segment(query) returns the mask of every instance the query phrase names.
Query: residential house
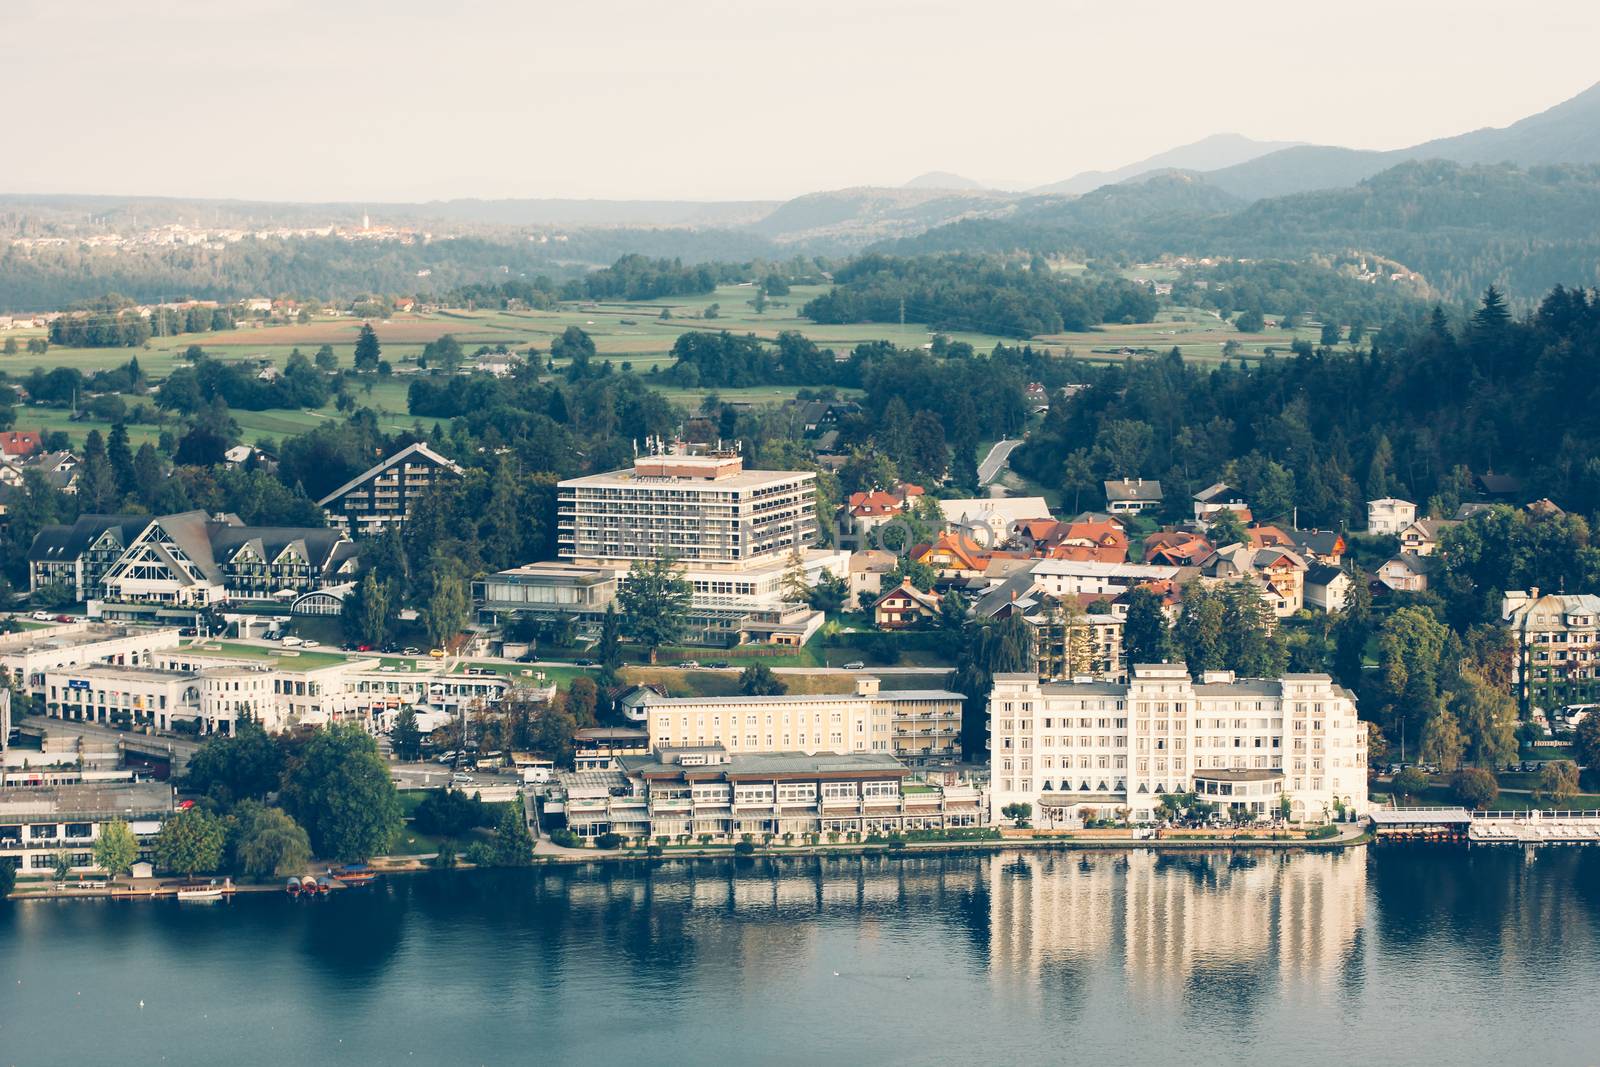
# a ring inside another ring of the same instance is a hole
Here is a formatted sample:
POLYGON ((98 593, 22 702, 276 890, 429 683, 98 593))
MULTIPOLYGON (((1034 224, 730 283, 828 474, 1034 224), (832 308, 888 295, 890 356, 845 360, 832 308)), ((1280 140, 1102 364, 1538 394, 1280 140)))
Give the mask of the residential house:
POLYGON ((1281 618, 1294 614, 1304 606, 1304 580, 1308 566, 1298 554, 1288 549, 1275 547, 1256 548, 1243 544, 1235 544, 1219 549, 1200 566, 1203 577, 1221 582, 1243 577, 1254 578, 1261 584, 1263 597, 1276 615, 1281 618))
POLYGON ((1509 501, 1521 496, 1522 488, 1520 480, 1513 476, 1492 473, 1479 474, 1474 480, 1476 485, 1485 496, 1498 501, 1509 501))
POLYGON ((1381 498, 1367 502, 1367 533, 1374 535, 1397 535, 1416 520, 1417 505, 1412 502, 1397 498, 1381 498))
POLYGON ((1175 530, 1159 532, 1148 537, 1144 543, 1144 562, 1154 564, 1163 564, 1175 567, 1197 566, 1212 554, 1214 549, 1210 542, 1200 534, 1189 531, 1175 530))
POLYGON ((1402 552, 1383 564, 1377 571, 1378 580, 1389 589, 1400 592, 1425 592, 1428 587, 1428 578, 1433 566, 1433 561, 1430 557, 1413 552, 1402 552))
POLYGON ((914 484, 902 483, 887 491, 875 490, 854 493, 847 500, 844 509, 844 521, 839 532, 839 547, 854 549, 877 547, 873 533, 909 511, 924 495, 924 488, 914 484))
POLYGON ((318 500, 333 525, 354 537, 377 535, 388 527, 402 524, 410 515, 418 500, 444 481, 460 478, 464 471, 457 465, 420 442, 402 449, 318 500))
POLYGON ((1434 553, 1444 532, 1460 523, 1454 520, 1427 518, 1414 521, 1399 533, 1399 540, 1402 553, 1413 553, 1420 556, 1428 556, 1434 553))
POLYGON ((1055 679, 1087 677, 1115 680, 1123 676, 1123 616, 1112 612, 1109 594, 1070 594, 1060 597, 1045 591, 1031 575, 1017 577, 978 601, 973 608, 973 617, 990 621, 1018 616, 1029 626, 1035 668, 1041 677, 1055 679))
POLYGON ((894 553, 883 550, 868 549, 850 553, 848 579, 849 589, 848 604, 852 606, 862 603, 863 594, 874 601, 883 591, 882 585, 884 576, 894 570, 898 563, 898 558, 894 553))
POLYGON ((1339 567, 1319 562, 1310 566, 1304 577, 1304 598, 1306 607, 1330 614, 1341 612, 1347 607, 1353 581, 1348 572, 1339 567))
POLYGON ((1460 504, 1452 518, 1457 521, 1466 521, 1478 515, 1490 512, 1496 505, 1491 503, 1483 502, 1467 502, 1460 504))
POLYGON ((0 454, 7 459, 22 459, 39 450, 43 445, 40 431, 0 431, 0 454))
POLYGON ((916 589, 908 579, 903 579, 901 584, 884 593, 874 604, 872 610, 875 625, 884 629, 908 629, 927 624, 937 618, 940 611, 940 598, 937 594, 916 589))
POLYGON ((946 532, 940 534, 932 544, 915 546, 910 553, 911 560, 931 566, 942 581, 976 578, 982 575, 994 553, 963 533, 946 532))
POLYGON ((1340 566, 1348 546, 1342 535, 1338 531, 1304 530, 1291 530, 1292 546, 1304 559, 1336 567, 1340 566))
POLYGON ((1108 512, 1115 514, 1135 514, 1148 510, 1158 510, 1164 500, 1160 481, 1148 480, 1142 478, 1134 479, 1108 480, 1103 483, 1108 512))
POLYGON ((1547 518, 1558 517, 1566 514, 1564 510, 1547 497, 1526 504, 1524 510, 1536 518, 1547 518))
POLYGON ((1589 704, 1600 701, 1600 596, 1589 594, 1542 594, 1536 586, 1525 591, 1511 590, 1504 594, 1501 607, 1502 618, 1514 637, 1513 689, 1523 710, 1540 710, 1551 716, 1569 704, 1589 704))
POLYGON ((1046 554, 1050 559, 1089 560, 1110 563, 1126 562, 1128 556, 1129 541, 1120 524, 1113 521, 1058 523, 1058 529, 1052 536, 1046 554))
POLYGON ((1241 493, 1225 483, 1218 482, 1194 494, 1193 499, 1195 520, 1201 522, 1209 522, 1214 515, 1223 510, 1231 510, 1238 514, 1243 522, 1250 522, 1250 510, 1241 493))
POLYGON ((986 548, 997 548, 1011 540, 1018 525, 1028 520, 1053 518, 1043 497, 1016 497, 1012 498, 969 498, 940 500, 939 505, 945 520, 947 529, 960 532, 970 537, 982 539, 986 548))

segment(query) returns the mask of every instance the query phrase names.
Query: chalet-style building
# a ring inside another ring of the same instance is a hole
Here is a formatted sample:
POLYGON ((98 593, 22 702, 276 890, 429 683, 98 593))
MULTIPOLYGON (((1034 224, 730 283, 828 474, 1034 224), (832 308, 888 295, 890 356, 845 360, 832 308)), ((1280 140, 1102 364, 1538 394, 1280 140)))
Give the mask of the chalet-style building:
POLYGON ((1146 563, 1183 567, 1197 566, 1213 553, 1214 548, 1206 538, 1197 533, 1181 530, 1157 532, 1144 541, 1144 559, 1146 563))
POLYGON ((1231 510, 1237 513, 1243 522, 1249 522, 1251 517, 1250 510, 1241 493, 1225 483, 1218 482, 1194 494, 1193 499, 1195 521, 1208 522, 1220 511, 1231 510))
POLYGON ((940 609, 940 599, 937 594, 916 589, 906 578, 901 584, 884 593, 873 605, 873 616, 876 626, 885 629, 910 629, 930 622, 936 618, 940 609))
POLYGON ((1380 566, 1376 573, 1379 581, 1390 590, 1402 592, 1423 592, 1427 590, 1429 577, 1434 562, 1430 557, 1413 552, 1402 552, 1380 566))
POLYGON ((410 515, 417 500, 443 481, 462 476, 462 468, 420 442, 399 451, 318 501, 333 526, 355 537, 376 535, 388 527, 402 524, 410 515))
POLYGON ((1304 607, 1304 578, 1308 567, 1304 560, 1291 550, 1280 548, 1254 548, 1248 545, 1237 544, 1221 548, 1202 564, 1201 572, 1204 577, 1219 581, 1225 581, 1243 577, 1253 577, 1262 585, 1262 595, 1277 617, 1288 617, 1304 607))
POLYGON ((355 545, 339 531, 324 528, 246 527, 237 516, 193 511, 162 516, 88 515, 69 525, 43 527, 36 536, 29 553, 30 590, 58 584, 70 589, 75 599, 197 607, 233 601, 268 601, 289 599, 315 590, 352 581, 356 570, 355 545))

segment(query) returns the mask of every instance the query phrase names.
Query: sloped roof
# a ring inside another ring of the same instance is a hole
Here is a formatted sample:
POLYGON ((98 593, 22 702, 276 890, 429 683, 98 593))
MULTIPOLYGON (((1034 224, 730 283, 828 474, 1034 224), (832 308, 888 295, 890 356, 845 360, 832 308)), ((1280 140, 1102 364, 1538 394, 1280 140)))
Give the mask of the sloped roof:
POLYGON ((75 559, 86 551, 107 529, 120 528, 120 540, 125 546, 151 522, 150 516, 88 514, 81 516, 74 524, 46 526, 40 529, 30 548, 28 558, 30 562, 62 561, 75 559))
POLYGON ((1108 500, 1129 500, 1143 502, 1160 502, 1163 498, 1161 483, 1157 480, 1143 479, 1125 479, 1121 480, 1108 480, 1103 483, 1104 494, 1108 500))
POLYGON ((395 453, 327 495, 316 503, 320 506, 325 506, 341 497, 364 482, 415 455, 425 457, 441 467, 459 475, 463 473, 461 467, 433 450, 422 442, 417 442, 395 453))
POLYGON ((1203 503, 1210 503, 1225 500, 1243 500, 1242 496, 1239 491, 1223 482, 1218 482, 1194 494, 1194 500, 1203 503))

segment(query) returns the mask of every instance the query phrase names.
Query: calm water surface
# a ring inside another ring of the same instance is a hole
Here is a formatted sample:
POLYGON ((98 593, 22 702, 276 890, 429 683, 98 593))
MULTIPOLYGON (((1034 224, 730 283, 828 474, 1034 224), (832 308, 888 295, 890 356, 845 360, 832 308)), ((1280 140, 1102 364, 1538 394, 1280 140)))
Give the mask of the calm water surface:
POLYGON ((303 902, 262 894, 211 907, 170 902, 28 903, 0 909, 0 1066, 86 1062, 208 1064, 834 1063, 1227 1064, 1445 1063, 1572 1064, 1600 1062, 1600 849, 1382 847, 1336 855, 1128 853, 670 863, 652 869, 445 873, 391 879, 374 890, 303 902))

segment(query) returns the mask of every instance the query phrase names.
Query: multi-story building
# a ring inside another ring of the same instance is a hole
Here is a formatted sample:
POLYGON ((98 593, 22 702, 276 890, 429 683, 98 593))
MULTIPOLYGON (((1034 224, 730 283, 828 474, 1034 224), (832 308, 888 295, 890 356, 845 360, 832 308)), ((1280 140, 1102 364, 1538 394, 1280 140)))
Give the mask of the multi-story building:
POLYGON ((0 677, 15 685, 24 696, 38 694, 45 683, 45 675, 48 671, 93 664, 109 664, 123 666, 150 666, 162 651, 175 648, 181 642, 178 628, 145 627, 78 622, 37 630, 0 635, 0 677))
POLYGON ((1035 674, 997 675, 989 703, 993 812, 1015 801, 1033 805, 1041 825, 1069 825, 1089 815, 1126 812, 1133 821, 1151 821, 1162 795, 1206 789, 1206 801, 1239 798, 1254 815, 1274 815, 1285 796, 1294 821, 1321 821, 1341 810, 1358 814, 1367 810, 1366 727, 1358 718, 1353 697, 1324 674, 1287 675, 1277 680, 1235 679, 1230 672, 1208 672, 1200 682, 1192 681, 1183 664, 1134 665, 1129 682, 1041 682, 1035 674))
POLYGON ((614 832, 630 838, 689 836, 725 840, 746 835, 881 834, 982 825, 985 818, 982 790, 970 785, 911 781, 909 769, 886 753, 808 754, 789 752, 734 754, 715 746, 658 749, 652 758, 619 758, 617 770, 557 774, 556 794, 545 810, 565 816, 568 827, 583 838, 614 832))
POLYGON ((356 567, 355 545, 341 533, 323 528, 247 527, 237 516, 193 511, 161 516, 86 516, 69 526, 46 526, 36 536, 29 553, 30 589, 37 591, 49 585, 64 585, 79 600, 201 607, 231 601, 280 601, 353 579, 356 567))
POLYGON ((1112 603, 1105 595, 1081 594, 1056 595, 1045 590, 1027 574, 1014 577, 979 600, 972 609, 973 617, 992 621, 1018 615, 1029 625, 1036 672, 1045 679, 1068 679, 1079 676, 1119 681, 1123 675, 1123 616, 1114 612, 1112 603))
POLYGON ((1600 701, 1600 596, 1589 594, 1544 594, 1535 586, 1525 591, 1506 591, 1501 604, 1502 619, 1512 631, 1515 647, 1511 685, 1525 715, 1537 710, 1551 716, 1569 704, 1588 704, 1600 701))
POLYGON ((458 465, 419 442, 402 449, 341 486, 318 501, 333 526, 355 537, 369 536, 381 533, 388 527, 401 525, 409 518, 418 500, 442 482, 460 478, 464 472, 458 465))
POLYGON ((55 868, 58 854, 66 853, 71 871, 82 873, 96 869, 93 848, 104 826, 117 819, 126 821, 138 842, 140 859, 148 859, 153 839, 174 809, 173 789, 160 781, 0 789, 0 862, 9 859, 19 864, 19 876, 45 877, 55 868))
POLYGON ((963 695, 942 690, 880 690, 878 678, 857 678, 855 693, 686 698, 642 697, 653 748, 720 746, 733 754, 769 752, 832 753, 886 753, 913 765, 957 761, 961 758, 960 736, 963 695))
POLYGON ((631 469, 563 481, 558 486, 558 562, 534 564, 490 576, 475 586, 482 613, 493 620, 517 611, 537 616, 571 615, 592 631, 636 563, 666 557, 678 564, 693 593, 686 640, 697 644, 728 645, 750 640, 801 645, 823 624, 823 614, 791 599, 795 578, 813 585, 825 575, 848 577, 848 552, 811 548, 818 534, 813 471, 746 471, 737 453, 693 454, 664 453, 638 457, 631 469))

